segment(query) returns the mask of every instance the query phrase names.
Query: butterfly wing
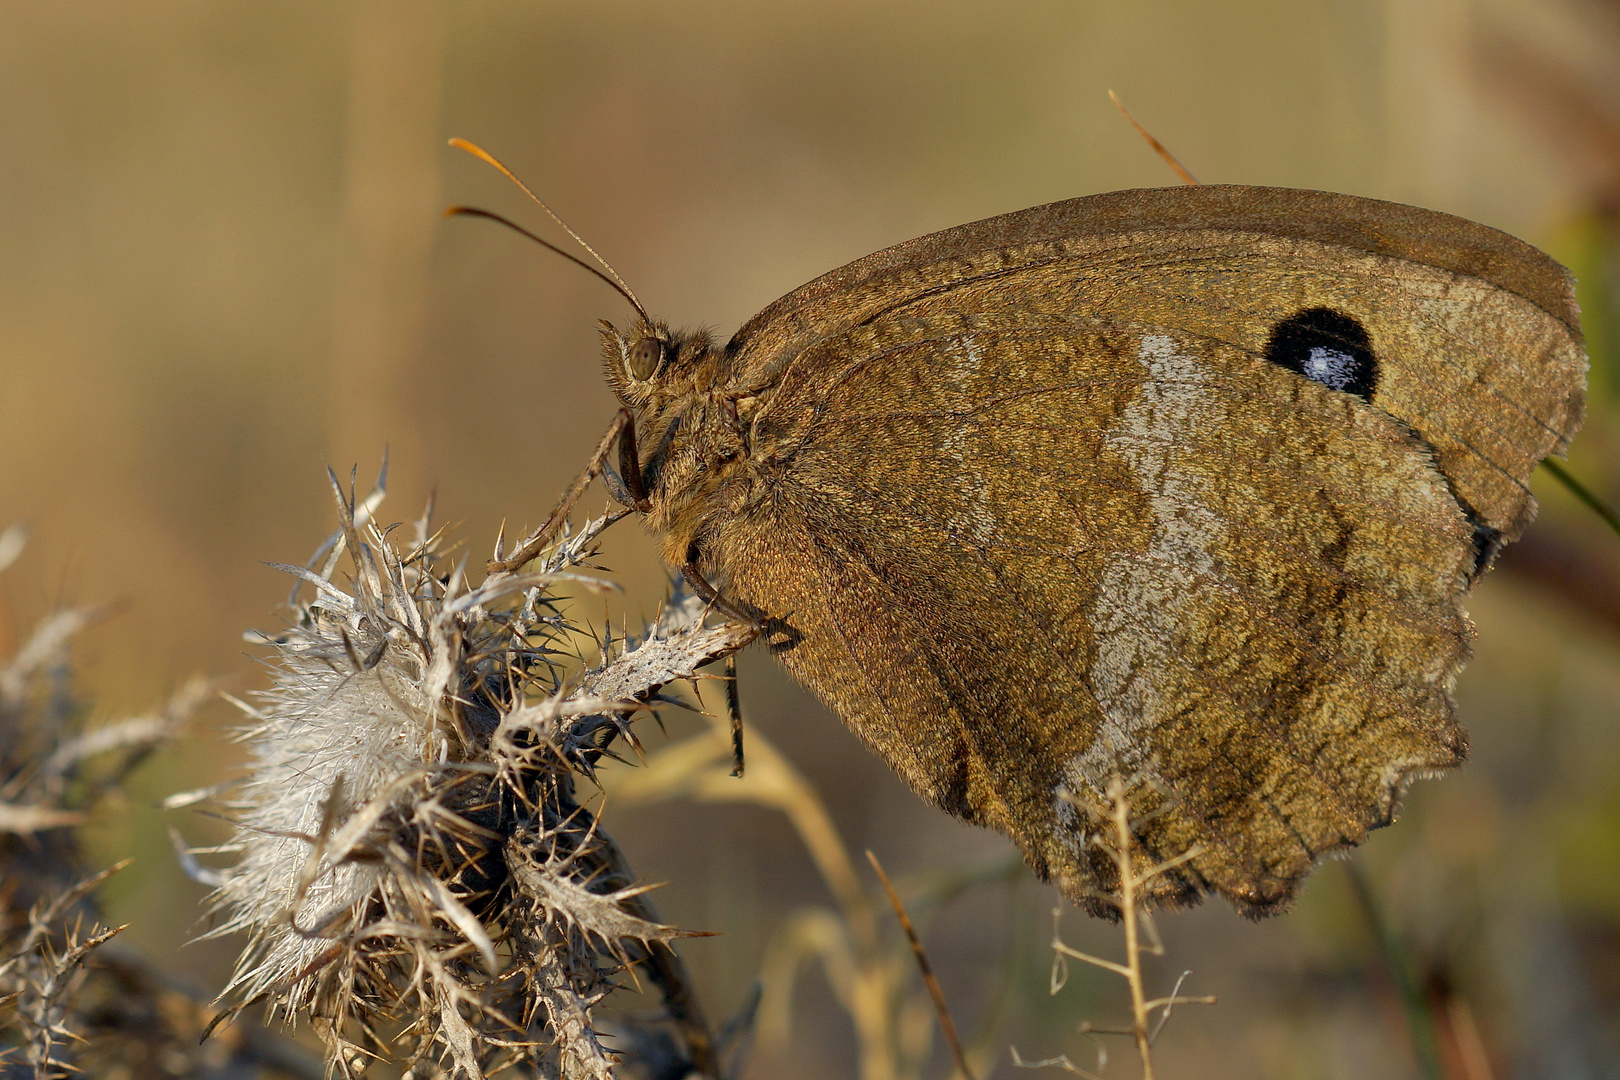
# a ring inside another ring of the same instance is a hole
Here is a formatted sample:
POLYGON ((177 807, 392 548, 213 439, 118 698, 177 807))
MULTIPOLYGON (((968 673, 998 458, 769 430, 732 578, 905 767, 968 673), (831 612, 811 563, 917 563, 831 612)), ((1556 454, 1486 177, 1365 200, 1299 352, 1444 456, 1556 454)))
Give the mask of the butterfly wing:
POLYGON ((1536 461, 1562 448, 1578 422, 1584 366, 1562 270, 1518 241, 1445 215, 1319 193, 1187 188, 1072 201, 953 230, 863 259, 784 298, 737 335, 732 354, 758 394, 749 463, 703 530, 700 548, 730 595, 786 622, 777 654, 929 801, 1012 836, 1033 864, 1079 899, 1113 885, 1111 865, 1089 841, 1110 776, 1133 783, 1144 862, 1200 852, 1153 887, 1165 899, 1215 889, 1254 913, 1285 903, 1314 861, 1388 821, 1407 778, 1457 763, 1465 750, 1448 695, 1472 633, 1461 605, 1478 568, 1534 514, 1525 481, 1536 461), (1365 377, 1334 380, 1339 362, 1365 377))

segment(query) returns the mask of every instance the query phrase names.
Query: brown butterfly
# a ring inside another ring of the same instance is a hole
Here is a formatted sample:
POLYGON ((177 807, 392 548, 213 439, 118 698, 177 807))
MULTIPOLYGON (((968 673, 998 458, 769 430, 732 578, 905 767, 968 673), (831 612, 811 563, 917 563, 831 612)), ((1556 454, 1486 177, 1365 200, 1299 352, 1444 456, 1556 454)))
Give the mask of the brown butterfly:
POLYGON ((1535 515, 1526 479, 1541 458, 1562 452, 1581 421, 1586 363, 1568 272, 1534 248, 1484 225, 1408 206, 1313 191, 1206 185, 1113 193, 1042 206, 946 230, 875 253, 816 279, 770 305, 725 343, 642 317, 624 333, 603 323, 607 379, 632 419, 621 442, 621 468, 631 499, 663 542, 664 558, 722 606, 766 626, 772 651, 931 804, 1012 837, 1036 871, 1082 902, 1116 886, 1116 867, 1090 840, 1109 778, 1133 780, 1142 863, 1199 853, 1150 884, 1155 900, 1184 902, 1215 890, 1252 915, 1278 910, 1317 861, 1390 822, 1409 780, 1459 763, 1467 747, 1450 695, 1473 633, 1462 606, 1472 584, 1535 515))

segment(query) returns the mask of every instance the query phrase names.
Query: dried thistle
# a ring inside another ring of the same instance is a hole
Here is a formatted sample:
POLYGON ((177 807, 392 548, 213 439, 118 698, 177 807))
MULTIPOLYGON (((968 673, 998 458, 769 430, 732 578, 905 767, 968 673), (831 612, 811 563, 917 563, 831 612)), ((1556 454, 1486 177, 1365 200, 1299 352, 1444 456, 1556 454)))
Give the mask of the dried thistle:
MULTIPOLYGON (((77 1071, 70 1048, 87 1040, 79 1030, 85 1026, 77 1008, 88 973, 84 965, 91 952, 115 936, 122 928, 95 927, 86 932, 82 916, 69 921, 69 915, 102 880, 128 863, 123 863, 35 905, 29 914, 19 941, 12 932, 0 964, 0 1007, 12 1014, 5 1018, 20 1034, 21 1056, 31 1066, 36 1079, 62 1077, 77 1071)), ((10 1052, 0 1051, 0 1061, 8 1060, 10 1052)))
MULTIPOLYGON (((117 1063, 153 1063, 123 1074, 136 1078, 155 1076, 159 1060, 166 1075, 232 1070, 246 1074, 254 1065, 274 1060, 286 1065, 297 1057, 265 1042, 198 1049, 200 1004, 173 989, 141 956, 108 943, 120 929, 106 926, 93 896, 96 887, 128 862, 96 873, 83 855, 76 827, 89 819, 104 801, 118 796, 124 780, 151 752, 175 734, 211 692, 200 679, 183 688, 155 714, 84 728, 85 707, 72 692, 71 646, 76 635, 95 619, 91 611, 64 609, 43 618, 15 655, 0 663, 0 1063, 6 1076, 60 1077, 117 1063)), ((10 565, 24 549, 23 533, 15 527, 0 533, 0 571, 10 565)))
POLYGON ((687 1066, 717 1076, 714 1045, 669 942, 683 933, 657 922, 616 848, 574 790, 618 739, 636 748, 631 718, 661 699, 659 691, 749 641, 752 627, 705 627, 702 605, 678 595, 642 640, 609 641, 597 666, 579 673, 573 630, 558 612, 559 588, 601 588, 583 568, 609 518, 596 519, 540 557, 528 574, 503 566, 475 587, 447 557, 426 516, 411 530, 382 530, 371 520, 382 486, 358 507, 333 479, 342 528, 311 568, 286 567, 313 591, 294 590, 291 628, 272 642, 273 684, 249 710, 250 776, 234 800, 237 863, 219 874, 213 908, 223 917, 213 934, 246 932, 250 939, 225 994, 240 1003, 264 999, 275 1013, 309 1015, 327 1044, 330 1065, 346 1076, 359 1075, 373 1056, 403 1057, 420 1070, 445 1057, 462 1076, 477 1077, 518 1061, 536 1064, 548 1075, 606 1080, 618 1073, 596 1013, 608 993, 640 971, 661 990, 687 1066), (344 585, 334 577, 345 555, 352 569, 344 585))

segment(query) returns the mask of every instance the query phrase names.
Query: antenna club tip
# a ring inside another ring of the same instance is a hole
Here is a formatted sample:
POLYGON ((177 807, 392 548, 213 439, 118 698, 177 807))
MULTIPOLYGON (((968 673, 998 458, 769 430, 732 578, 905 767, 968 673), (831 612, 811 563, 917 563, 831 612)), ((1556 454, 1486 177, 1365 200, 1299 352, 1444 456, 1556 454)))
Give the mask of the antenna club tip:
POLYGON ((463 151, 486 162, 504 173, 509 171, 487 151, 478 145, 468 140, 457 137, 453 137, 448 140, 449 146, 463 151))

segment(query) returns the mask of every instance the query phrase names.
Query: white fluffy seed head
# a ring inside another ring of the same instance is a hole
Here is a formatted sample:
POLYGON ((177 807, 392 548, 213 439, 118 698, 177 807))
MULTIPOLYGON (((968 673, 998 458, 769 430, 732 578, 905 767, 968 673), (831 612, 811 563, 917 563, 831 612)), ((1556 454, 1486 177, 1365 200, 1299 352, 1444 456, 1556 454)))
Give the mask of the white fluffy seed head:
POLYGON ((369 667, 365 666, 382 639, 367 617, 340 620, 317 608, 308 621, 277 646, 275 679, 245 735, 253 750, 249 778, 236 805, 240 861, 225 873, 216 904, 232 914, 217 932, 249 931, 253 939, 227 991, 246 999, 293 984, 331 943, 364 919, 364 909, 379 886, 382 864, 341 859, 326 867, 311 864, 333 832, 381 796, 445 760, 447 743, 421 688, 426 659, 417 643, 387 644, 369 667))

